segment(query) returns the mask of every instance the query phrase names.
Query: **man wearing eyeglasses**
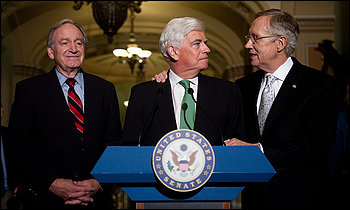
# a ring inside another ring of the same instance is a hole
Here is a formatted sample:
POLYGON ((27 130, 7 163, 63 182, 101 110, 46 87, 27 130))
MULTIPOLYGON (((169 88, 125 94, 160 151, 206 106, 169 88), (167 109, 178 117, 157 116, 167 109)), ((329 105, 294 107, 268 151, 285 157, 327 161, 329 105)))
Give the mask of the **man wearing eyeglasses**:
POLYGON ((327 194, 326 189, 325 171, 327 164, 327 157, 331 143, 334 138, 337 118, 337 103, 335 82, 332 77, 301 64, 297 59, 291 56, 296 47, 299 33, 299 26, 293 17, 287 13, 277 9, 271 9, 257 14, 246 37, 247 42, 245 47, 249 52, 252 66, 258 67, 259 70, 236 81, 241 91, 243 99, 247 134, 246 142, 237 139, 233 139, 226 143, 230 145, 246 145, 259 143, 265 155, 277 172, 268 183, 256 184, 247 187, 242 194, 242 208, 299 208, 314 207, 324 204, 324 199, 327 194))

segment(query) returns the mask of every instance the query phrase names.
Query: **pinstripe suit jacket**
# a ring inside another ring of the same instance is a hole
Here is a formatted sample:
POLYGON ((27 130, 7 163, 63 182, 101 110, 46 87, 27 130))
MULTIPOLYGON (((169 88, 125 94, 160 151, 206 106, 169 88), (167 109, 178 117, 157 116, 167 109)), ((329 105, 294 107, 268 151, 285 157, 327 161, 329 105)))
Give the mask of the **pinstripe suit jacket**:
POLYGON ((306 193, 319 184, 316 180, 321 168, 327 165, 327 157, 332 141, 334 140, 337 116, 337 102, 335 80, 330 76, 324 74, 316 70, 305 66, 301 64, 294 58, 292 58, 294 63, 290 71, 282 85, 267 116, 264 132, 261 137, 259 133, 256 109, 257 98, 264 72, 261 70, 246 76, 236 81, 241 91, 244 105, 246 127, 247 129, 247 141, 253 143, 260 142, 263 147, 265 155, 277 172, 273 179, 267 185, 267 196, 275 196, 269 205, 277 204, 286 205, 293 200, 297 203, 294 199, 287 200, 289 196, 285 197, 285 190, 292 194, 300 193, 304 188, 306 193))

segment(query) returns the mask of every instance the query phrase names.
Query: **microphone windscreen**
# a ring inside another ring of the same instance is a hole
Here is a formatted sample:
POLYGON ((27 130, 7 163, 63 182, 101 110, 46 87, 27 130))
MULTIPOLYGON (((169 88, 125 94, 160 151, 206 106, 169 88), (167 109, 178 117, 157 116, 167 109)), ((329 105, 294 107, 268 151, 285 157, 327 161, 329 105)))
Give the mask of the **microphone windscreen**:
POLYGON ((183 103, 185 104, 182 104, 182 108, 183 110, 187 110, 188 106, 187 103, 183 103))

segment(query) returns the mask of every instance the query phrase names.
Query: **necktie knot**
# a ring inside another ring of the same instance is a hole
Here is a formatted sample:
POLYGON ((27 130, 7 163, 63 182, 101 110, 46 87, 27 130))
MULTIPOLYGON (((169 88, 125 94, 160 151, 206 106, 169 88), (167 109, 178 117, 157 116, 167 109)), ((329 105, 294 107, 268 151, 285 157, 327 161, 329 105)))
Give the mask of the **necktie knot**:
POLYGON ((70 86, 68 87, 74 87, 74 85, 76 81, 74 78, 69 78, 64 82, 66 83, 70 86))
POLYGON ((186 89, 184 90, 188 90, 190 87, 190 81, 188 80, 182 80, 178 83, 181 85, 186 89))
POLYGON ((266 76, 266 81, 267 79, 266 84, 268 85, 272 85, 278 78, 270 74, 266 76))

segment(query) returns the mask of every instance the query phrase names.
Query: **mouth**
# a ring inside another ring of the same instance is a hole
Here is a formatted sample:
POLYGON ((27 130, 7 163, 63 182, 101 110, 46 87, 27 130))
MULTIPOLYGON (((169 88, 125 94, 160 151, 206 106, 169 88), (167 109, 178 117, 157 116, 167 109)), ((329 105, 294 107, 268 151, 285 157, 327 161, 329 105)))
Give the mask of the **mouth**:
POLYGON ((81 57, 79 56, 67 56, 68 59, 79 59, 81 57))
POLYGON ((257 54, 249 53, 249 55, 251 59, 257 56, 257 54))

